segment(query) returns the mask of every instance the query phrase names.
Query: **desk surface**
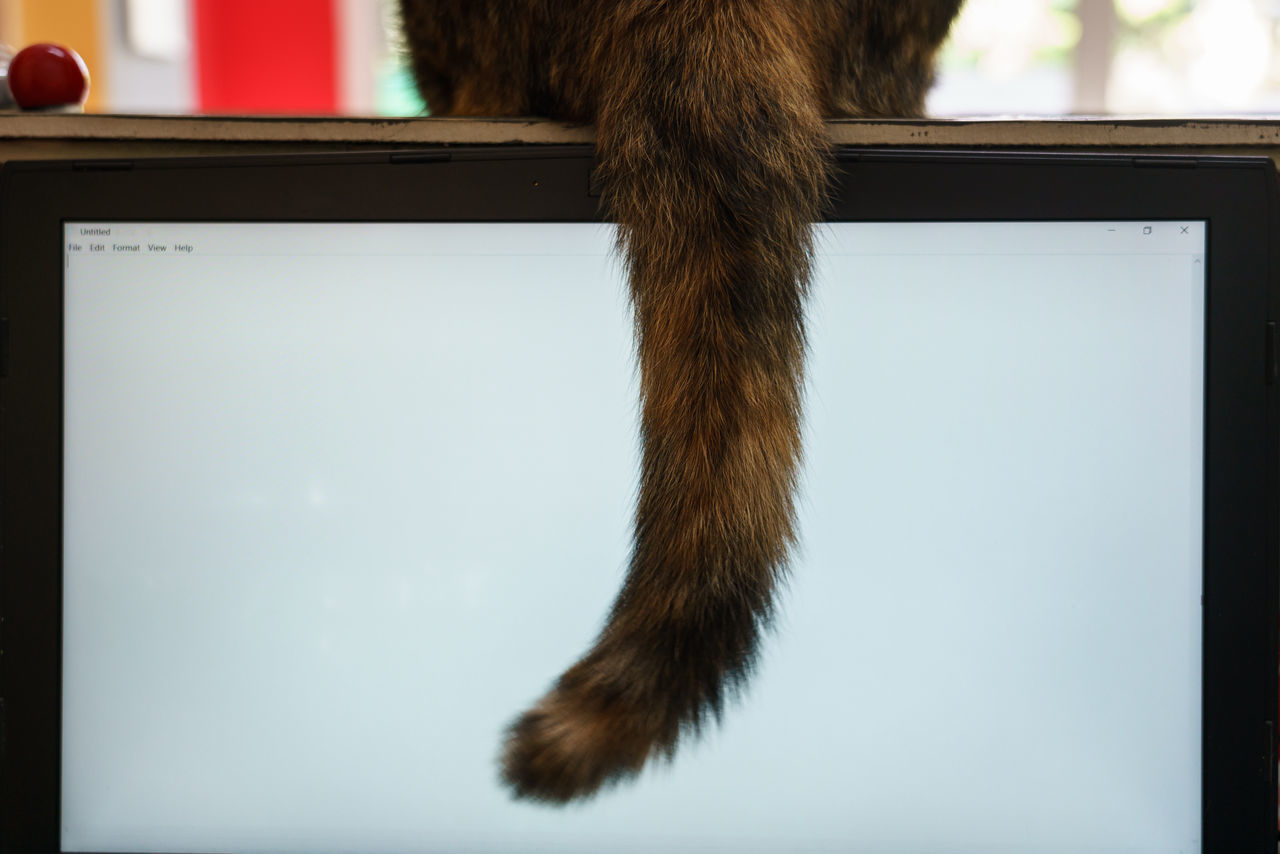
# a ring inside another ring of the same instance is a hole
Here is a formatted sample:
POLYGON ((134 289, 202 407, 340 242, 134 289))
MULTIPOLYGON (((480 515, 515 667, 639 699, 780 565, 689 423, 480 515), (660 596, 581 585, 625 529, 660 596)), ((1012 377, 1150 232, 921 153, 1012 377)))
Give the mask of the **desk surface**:
MULTIPOLYGON (((24 113, 0 116, 0 160, 95 157, 113 157, 350 150, 437 145, 518 143, 529 144, 591 143, 592 128, 534 119, 362 118, 113 116, 24 113)), ((1280 160, 1280 120, 1249 118, 1205 119, 1033 119, 999 118, 933 120, 841 120, 828 123, 834 143, 873 146, 1107 150, 1124 149, 1267 155, 1280 160)))

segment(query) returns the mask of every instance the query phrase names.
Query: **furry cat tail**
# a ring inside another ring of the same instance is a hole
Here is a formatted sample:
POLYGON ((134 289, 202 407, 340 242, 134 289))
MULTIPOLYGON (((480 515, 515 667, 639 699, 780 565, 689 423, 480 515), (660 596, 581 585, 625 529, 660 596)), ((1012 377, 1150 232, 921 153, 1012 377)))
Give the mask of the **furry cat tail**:
POLYGON ((640 2, 617 3, 590 63, 599 75, 597 125, 599 175, 630 276, 640 363, 643 457, 632 557, 625 583, 596 642, 509 730, 502 773, 517 795, 556 803, 592 794, 604 785, 635 775, 651 757, 671 757, 679 740, 719 717, 726 702, 749 675, 793 539, 793 499, 800 456, 800 415, 804 349, 803 306, 810 259, 810 225, 820 213, 829 172, 825 136, 809 56, 782 5, 741 0, 640 2))

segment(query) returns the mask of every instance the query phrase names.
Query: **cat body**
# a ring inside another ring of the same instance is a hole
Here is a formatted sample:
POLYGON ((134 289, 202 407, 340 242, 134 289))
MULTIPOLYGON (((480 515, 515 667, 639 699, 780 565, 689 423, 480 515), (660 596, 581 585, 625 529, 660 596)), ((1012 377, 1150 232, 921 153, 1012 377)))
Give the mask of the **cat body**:
POLYGON ((594 124, 603 209, 616 222, 633 302, 640 369, 642 462, 631 563, 621 591, 595 643, 507 733, 502 774, 518 796, 560 802, 592 794, 602 786, 636 774, 652 756, 672 756, 680 739, 719 717, 726 701, 749 675, 793 541, 805 341, 803 316, 811 250, 810 224, 821 218, 830 169, 823 117, 919 116, 936 52, 963 0, 400 0, 414 75, 434 115, 537 116, 594 124))

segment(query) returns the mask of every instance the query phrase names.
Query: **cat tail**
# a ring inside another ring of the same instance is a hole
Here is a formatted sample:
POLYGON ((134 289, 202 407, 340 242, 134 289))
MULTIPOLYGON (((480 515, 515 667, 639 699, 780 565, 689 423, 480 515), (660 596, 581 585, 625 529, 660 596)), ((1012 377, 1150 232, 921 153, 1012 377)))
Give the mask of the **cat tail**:
POLYGON ((805 340, 803 310, 811 256, 810 224, 821 214, 829 169, 825 132, 807 59, 780 3, 668 0, 664 4, 622 2, 599 50, 606 57, 597 122, 598 175, 630 278, 640 364, 642 465, 631 565, 607 622, 594 644, 507 733, 502 774, 517 796, 562 803, 638 773, 650 757, 672 757, 681 735, 693 735, 719 715, 752 671, 761 630, 768 623, 793 539, 793 498, 801 452, 800 417, 805 340))

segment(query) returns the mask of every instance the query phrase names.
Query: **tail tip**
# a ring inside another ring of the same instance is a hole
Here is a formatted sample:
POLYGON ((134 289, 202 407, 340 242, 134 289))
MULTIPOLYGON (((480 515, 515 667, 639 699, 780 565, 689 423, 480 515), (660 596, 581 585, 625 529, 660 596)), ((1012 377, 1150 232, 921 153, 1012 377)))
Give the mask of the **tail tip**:
POLYGON ((584 694, 571 692, 558 687, 518 718, 508 729, 501 760, 501 777, 515 798, 558 804, 591 797, 607 785, 638 774, 653 748, 653 739, 636 726, 634 717, 584 694))

